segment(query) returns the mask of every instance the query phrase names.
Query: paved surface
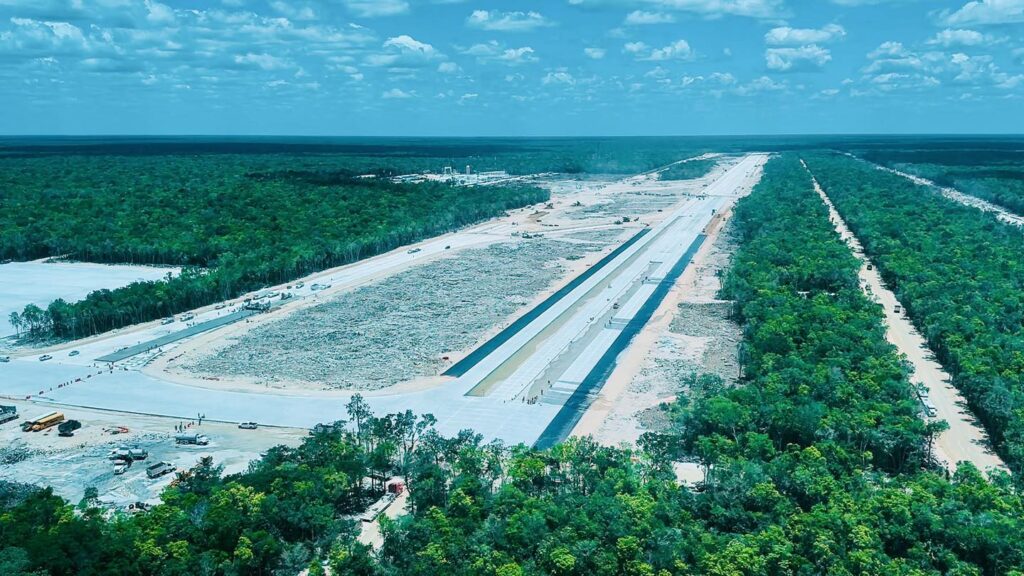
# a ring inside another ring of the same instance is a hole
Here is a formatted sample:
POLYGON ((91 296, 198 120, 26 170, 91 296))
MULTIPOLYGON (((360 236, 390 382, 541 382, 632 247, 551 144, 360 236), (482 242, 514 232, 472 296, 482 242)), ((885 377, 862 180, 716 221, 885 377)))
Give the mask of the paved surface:
MULTIPOLYGON (((363 394, 376 413, 398 412, 411 408, 418 413, 432 413, 439 419, 438 430, 449 435, 470 427, 489 439, 498 438, 510 443, 534 443, 563 407, 558 403, 524 401, 547 371, 565 371, 576 360, 575 373, 589 373, 615 342, 605 328, 616 312, 612 305, 622 297, 621 315, 643 310, 631 301, 650 288, 643 280, 666 272, 697 237, 736 187, 746 184, 764 156, 750 156, 708 186, 706 197, 687 199, 664 220, 539 315, 461 377, 434 388, 415 392, 363 394), (528 364, 534 368, 518 373, 522 380, 508 385, 504 378, 496 379, 490 393, 466 395, 499 368, 511 373, 528 364)), ((53 352, 55 359, 47 363, 24 357, 0 366, 0 395, 32 396, 34 402, 184 418, 204 414, 209 421, 237 422, 250 420, 269 425, 304 427, 345 417, 344 406, 352 395, 347 392, 297 392, 290 394, 256 393, 178 385, 129 368, 129 364, 145 361, 145 354, 109 370, 96 365, 90 360, 111 353, 118 347, 138 345, 169 334, 172 328, 154 324, 77 345, 82 355, 69 358, 66 349, 53 352)), ((311 282, 332 283, 335 288, 357 286, 417 260, 443 254, 447 247, 484 244, 507 239, 514 229, 497 223, 417 244, 419 251, 400 250, 311 278, 295 299, 313 297, 309 292, 311 282)), ((676 189, 669 185, 632 177, 609 187, 610 191, 636 192, 646 185, 657 186, 662 193, 676 189)), ((224 316, 226 311, 200 310, 196 322, 203 322, 224 316)), ((679 195, 692 192, 692 184, 678 184, 679 195)))
POLYGON ((1003 462, 991 449, 986 433, 968 409, 966 401, 950 383, 950 377, 934 358, 925 341, 905 314, 895 312, 896 306, 900 304, 893 292, 883 283, 877 267, 867 268, 871 262, 866 256, 858 239, 853 235, 827 195, 815 180, 814 187, 828 208, 835 228, 862 264, 859 274, 864 292, 883 306, 887 328, 886 337, 910 362, 914 370, 910 378, 912 384, 926 386, 930 400, 936 408, 936 418, 947 421, 949 429, 940 435, 934 447, 935 456, 947 469, 954 471, 958 462, 969 461, 982 471, 998 468, 1008 470, 1003 462))
POLYGON ((546 299, 468 355, 445 371, 442 375, 458 377, 463 375, 470 369, 511 338, 572 291, 600 270, 650 231, 645 229, 639 232, 546 299))
MULTIPOLYGON (((626 325, 619 331, 617 323, 610 324, 601 334, 619 332, 613 341, 606 344, 605 339, 599 338, 594 346, 588 347, 585 352, 594 352, 582 356, 590 367, 589 372, 575 388, 558 413, 541 435, 535 444, 537 448, 545 449, 565 440, 573 430, 615 369, 619 355, 626 349, 651 318, 704 242, 706 236, 702 234, 697 237, 664 278, 659 281, 651 293, 641 292, 636 300, 642 302, 641 306, 625 315, 626 325), (593 353, 600 350, 604 352, 590 364, 589 360, 593 353)), ((569 371, 580 370, 584 366, 572 366, 569 371)), ((559 382, 566 382, 567 378, 563 377, 559 382)), ((645 282, 645 286, 652 285, 645 282)))
POLYGON ((136 345, 127 347, 109 354, 96 358, 96 361, 107 363, 118 362, 162 347, 184 339, 193 336, 227 325, 260 313, 252 310, 244 309, 232 312, 223 316, 194 324, 185 328, 136 345))

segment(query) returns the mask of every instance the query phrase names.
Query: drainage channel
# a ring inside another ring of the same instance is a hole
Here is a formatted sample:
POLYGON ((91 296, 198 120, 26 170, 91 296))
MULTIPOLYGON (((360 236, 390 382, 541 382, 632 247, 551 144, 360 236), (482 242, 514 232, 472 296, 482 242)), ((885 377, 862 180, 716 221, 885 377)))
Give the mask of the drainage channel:
POLYGON ((616 366, 619 355, 625 350, 654 314, 707 238, 706 234, 699 234, 694 241, 673 267, 633 318, 628 323, 569 398, 542 433, 533 446, 539 449, 546 449, 566 439, 592 403, 595 395, 605 384, 616 366))
POLYGON ((648 233, 650 229, 646 228, 640 231, 578 276, 500 332, 474 350, 464 358, 450 367, 441 375, 446 376, 459 377, 463 375, 554 305, 560 300, 600 270, 648 233))

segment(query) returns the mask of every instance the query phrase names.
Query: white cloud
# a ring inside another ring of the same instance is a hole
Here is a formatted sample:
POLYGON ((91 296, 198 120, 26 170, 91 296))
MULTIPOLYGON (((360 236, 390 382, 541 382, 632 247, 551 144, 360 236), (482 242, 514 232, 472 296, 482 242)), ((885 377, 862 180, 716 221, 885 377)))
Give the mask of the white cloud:
POLYGON ((467 19, 466 24, 471 27, 491 31, 513 32, 530 31, 539 28, 551 26, 553 24, 541 14, 533 11, 527 12, 518 11, 510 12, 505 12, 482 10, 475 10, 467 19))
POLYGON ((437 51, 432 45, 418 41, 408 35, 401 35, 386 40, 382 46, 384 52, 368 55, 365 61, 368 65, 380 67, 421 67, 433 61, 444 58, 444 55, 437 51))
POLYGON ((349 10, 358 17, 369 18, 399 15, 409 12, 410 6, 406 0, 344 0, 344 3, 349 10))
POLYGON ((637 10, 628 14, 625 20, 625 24, 630 25, 648 25, 673 23, 677 20, 674 15, 663 12, 653 12, 641 10, 637 10))
POLYGON ((584 53, 589 59, 599 60, 603 59, 606 55, 606 50, 601 48, 588 47, 584 49, 584 53))
POLYGON ((398 88, 393 88, 382 93, 381 97, 384 99, 408 99, 413 97, 413 93, 406 92, 398 88))
POLYGON ((957 46, 964 46, 968 47, 999 43, 1004 39, 969 29, 946 29, 939 32, 932 38, 927 41, 928 45, 939 45, 947 48, 957 46))
POLYGON ((248 54, 234 56, 234 63, 244 65, 251 65, 259 68, 263 70, 277 70, 291 67, 292 65, 289 61, 266 53, 246 53, 248 54))
POLYGON ((1024 0, 975 0, 966 3, 963 7, 955 11, 944 10, 941 14, 941 19, 947 26, 1007 24, 1024 22, 1024 0))
POLYGON ((637 60, 646 61, 689 60, 694 57, 694 53, 688 42, 683 39, 681 39, 661 48, 652 48, 642 42, 635 42, 624 44, 624 50, 628 53, 633 54, 637 60))
POLYGON ((442 62, 437 69, 438 72, 444 74, 453 74, 459 72, 459 67, 456 63, 450 62, 442 62))
POLYGON ((830 51, 815 44, 792 48, 771 48, 766 50, 765 57, 768 69, 780 72, 794 71, 820 68, 832 59, 830 51))
POLYGON ((497 62, 509 65, 515 65, 535 62, 539 60, 536 56, 535 51, 532 47, 527 46, 515 48, 508 48, 504 45, 495 41, 490 41, 492 42, 476 44, 468 48, 461 50, 462 54, 473 56, 481 63, 493 62, 497 62))
POLYGON ((835 24, 829 24, 819 29, 806 29, 786 27, 775 27, 765 34, 765 42, 770 45, 779 46, 817 44, 824 43, 843 38, 847 33, 842 26, 835 24))
MULTIPOLYGON (((757 18, 777 18, 782 16, 786 13, 784 0, 642 0, 643 3, 654 7, 661 11, 674 11, 695 13, 708 18, 718 18, 726 16, 741 16, 757 18)), ((610 0, 569 0, 569 4, 580 6, 595 6, 608 4, 610 0)), ((636 0, 619 0, 618 4, 636 5, 642 3, 636 0)))
POLYGON ((542 84, 547 85, 576 85, 576 80, 572 74, 565 70, 559 70, 554 72, 549 72, 542 80, 542 84))

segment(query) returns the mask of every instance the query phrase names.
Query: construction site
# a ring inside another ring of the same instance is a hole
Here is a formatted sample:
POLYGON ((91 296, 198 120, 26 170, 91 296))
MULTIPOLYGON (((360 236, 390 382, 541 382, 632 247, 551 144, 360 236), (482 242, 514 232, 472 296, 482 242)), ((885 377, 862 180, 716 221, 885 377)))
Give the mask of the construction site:
MULTIPOLYGON (((628 177, 533 175, 530 181, 551 190, 551 200, 448 234, 183 315, 56 346, 14 350, 0 368, 0 394, 18 415, 2 426, 1 480, 48 484, 74 502, 89 487, 97 488, 101 501, 117 507, 154 500, 175 474, 209 455, 228 472, 239 471, 273 445, 298 443, 315 424, 342 419, 346 402, 359 391, 377 414, 405 411, 434 415, 443 434, 471 428, 488 438, 544 447, 576 434, 592 434, 605 443, 634 442, 644 430, 658 430, 658 405, 672 400, 686 374, 709 370, 728 380, 736 377, 738 330, 727 318, 727 303, 716 302, 718 275, 731 257, 728 218, 732 205, 758 182, 767 155, 715 156, 716 166, 704 177, 684 181, 662 180, 658 170, 628 177), (56 426, 24 433, 17 424, 55 414, 79 424, 70 436, 61 436, 56 426), (147 454, 136 463, 122 454, 147 454), (178 441, 184 433, 204 441, 178 441)), ((483 185, 501 175, 492 172, 462 185, 483 185)), ((449 170, 437 177, 456 178, 449 170)))

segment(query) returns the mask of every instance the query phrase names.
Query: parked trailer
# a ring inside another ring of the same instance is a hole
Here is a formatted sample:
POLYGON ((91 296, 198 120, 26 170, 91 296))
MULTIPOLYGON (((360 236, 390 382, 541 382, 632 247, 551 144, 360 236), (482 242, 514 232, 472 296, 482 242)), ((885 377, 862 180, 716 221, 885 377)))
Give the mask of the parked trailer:
POLYGON ((13 421, 17 419, 19 415, 16 406, 0 405, 0 424, 5 424, 5 423, 13 421))
POLYGON ((36 419, 24 422, 21 429, 25 432, 36 432, 44 430, 60 424, 65 418, 63 414, 59 412, 52 412, 36 419))

